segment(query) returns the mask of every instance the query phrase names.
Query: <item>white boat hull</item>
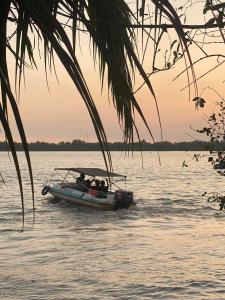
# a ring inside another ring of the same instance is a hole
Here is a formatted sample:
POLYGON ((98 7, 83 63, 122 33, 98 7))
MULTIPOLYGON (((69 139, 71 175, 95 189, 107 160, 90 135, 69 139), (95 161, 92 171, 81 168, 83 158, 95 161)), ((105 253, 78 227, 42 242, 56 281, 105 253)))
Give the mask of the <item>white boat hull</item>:
POLYGON ((107 194, 107 198, 98 198, 90 194, 67 188, 62 188, 58 186, 50 186, 48 190, 48 192, 54 196, 54 197, 62 199, 73 204, 78 205, 86 206, 102 210, 113 210, 115 207, 114 197, 114 193, 107 194))

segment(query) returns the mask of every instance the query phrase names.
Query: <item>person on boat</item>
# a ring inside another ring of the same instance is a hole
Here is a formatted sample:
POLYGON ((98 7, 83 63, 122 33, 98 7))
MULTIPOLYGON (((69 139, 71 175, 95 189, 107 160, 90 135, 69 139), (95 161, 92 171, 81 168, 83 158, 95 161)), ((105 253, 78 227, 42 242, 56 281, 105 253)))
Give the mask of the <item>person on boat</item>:
POLYGON ((79 177, 76 178, 76 183, 83 183, 85 180, 85 174, 81 173, 79 177))
POLYGON ((218 157, 219 161, 223 159, 222 152, 218 152, 218 157))
POLYGON ((101 180, 100 185, 100 186, 99 190, 103 192, 107 192, 108 190, 108 185, 107 187, 104 180, 101 180))
POLYGON ((96 179, 95 182, 95 188, 98 192, 100 189, 100 180, 96 179))
POLYGON ((88 192, 88 187, 86 185, 85 174, 81 173, 79 177, 76 178, 76 182, 74 186, 74 189, 82 192, 88 192))
POLYGON ((88 179, 86 180, 85 181, 85 185, 89 190, 91 187, 91 181, 92 180, 88 179))
POLYGON ((97 190, 92 187, 91 188, 90 190, 89 188, 88 194, 89 194, 95 197, 97 194, 97 190))
POLYGON ((93 197, 102 198, 107 198, 106 191, 105 181, 103 180, 99 181, 101 180, 96 179, 95 182, 95 186, 91 186, 91 188, 90 188, 88 193, 92 195, 93 197))
POLYGON ((100 181, 100 185, 99 189, 100 191, 104 191, 105 187, 105 182, 106 181, 102 180, 100 181))

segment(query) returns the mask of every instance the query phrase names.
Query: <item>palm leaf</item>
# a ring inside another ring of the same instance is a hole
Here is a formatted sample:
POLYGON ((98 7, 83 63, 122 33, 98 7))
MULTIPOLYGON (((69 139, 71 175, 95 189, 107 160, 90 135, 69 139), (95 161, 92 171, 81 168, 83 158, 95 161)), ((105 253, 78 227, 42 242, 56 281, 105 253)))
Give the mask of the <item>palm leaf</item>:
MULTIPOLYGON (((130 25, 132 13, 124 1, 117 0, 112 2, 104 0, 105 1, 88 1, 87 10, 90 20, 87 20, 85 13, 77 12, 80 18, 85 25, 93 40, 94 45, 97 50, 93 52, 99 54, 99 67, 103 83, 103 78, 105 74, 105 67, 107 64, 108 72, 108 85, 111 90, 114 104, 118 114, 119 121, 123 123, 125 142, 133 142, 133 119, 132 115, 135 108, 144 122, 153 140, 154 140, 152 133, 133 93, 133 85, 131 77, 134 77, 136 67, 146 83, 155 100, 161 129, 161 124, 158 107, 153 88, 136 55, 133 49, 135 44, 134 34, 132 30, 127 30, 124 24, 130 25), (130 63, 129 67, 127 63, 127 57, 130 63), (115 34, 119 32, 121 34, 115 34)), ((71 5, 72 5, 72 1, 68 1, 71 5)))
MULTIPOLYGON (((35 208, 34 199, 34 187, 32 170, 31 163, 28 146, 25 133, 20 115, 16 102, 10 88, 6 79, 0 67, 0 79, 3 84, 4 88, 5 91, 10 102, 15 119, 20 136, 22 143, 28 166, 29 173, 31 185, 32 195, 33 209, 33 213, 35 208)), ((17 166, 17 169, 18 177, 21 177, 20 172, 20 171, 17 166)), ((11 141, 11 145, 9 142, 10 148, 11 152, 12 150, 12 146, 11 146, 13 141, 11 141)), ((4 126, 4 131, 5 129, 5 124, 4 126)), ((8 137, 7 135, 7 139, 8 141, 8 137)))
POLYGON ((23 228, 24 226, 24 201, 23 190, 22 179, 19 164, 18 159, 15 148, 15 144, 12 135, 11 130, 10 130, 8 122, 5 116, 5 113, 3 109, 1 103, 0 105, 0 120, 4 130, 12 155, 14 162, 17 174, 20 191, 22 207, 22 214, 23 228))
POLYGON ((23 5, 26 7, 26 11, 28 11, 31 18, 39 28, 42 35, 46 41, 45 46, 49 43, 59 58, 81 95, 85 103, 92 121, 96 134, 100 143, 100 145, 106 165, 107 169, 111 169, 112 165, 111 158, 107 142, 105 131, 96 107, 89 91, 78 62, 76 58, 74 53, 73 48, 61 24, 54 17, 49 10, 45 6, 40 3, 27 1, 25 0, 23 5))
POLYGON ((5 134, 6 139, 8 142, 9 147, 11 151, 16 170, 17 174, 20 191, 22 206, 22 211, 23 225, 24 227, 24 201, 22 181, 18 158, 16 153, 14 141, 12 135, 9 124, 7 116, 7 97, 8 95, 6 86, 9 84, 6 56, 7 41, 6 30, 7 19, 10 8, 11 1, 5 1, 2 5, 2 9, 0 12, 0 39, 3 43, 0 43, 0 79, 1 87, 2 101, 2 105, 0 102, 0 120, 2 124, 5 134))

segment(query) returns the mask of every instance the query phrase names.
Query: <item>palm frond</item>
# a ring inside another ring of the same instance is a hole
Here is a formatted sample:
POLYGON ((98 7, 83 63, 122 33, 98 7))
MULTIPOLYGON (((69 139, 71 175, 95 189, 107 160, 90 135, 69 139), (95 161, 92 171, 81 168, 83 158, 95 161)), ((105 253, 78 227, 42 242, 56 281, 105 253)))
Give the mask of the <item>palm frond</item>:
POLYGON ((95 49, 94 53, 98 53, 99 59, 99 70, 103 83, 106 67, 106 65, 108 70, 108 85, 111 90, 113 98, 113 102, 117 112, 119 120, 124 130, 124 134, 125 142, 133 142, 134 138, 134 125, 133 121, 134 111, 135 109, 141 117, 149 131, 152 138, 154 140, 152 133, 134 95, 132 78, 134 78, 136 69, 138 70, 148 87, 155 100, 159 118, 160 126, 161 128, 161 123, 156 99, 153 88, 141 64, 134 51, 134 47, 136 46, 135 36, 133 30, 129 29, 129 25, 132 21, 131 19, 133 15, 126 3, 124 1, 118 0, 112 2, 110 1, 105 0, 101 1, 88 1, 87 11, 89 18, 88 21, 84 13, 77 12, 88 30, 93 40, 95 49))
MULTIPOLYGON (((22 181, 21 175, 20 168, 13 138, 10 128, 7 113, 7 105, 8 91, 7 86, 9 85, 9 81, 7 63, 6 57, 7 41, 7 25, 6 27, 8 15, 10 8, 11 1, 5 1, 2 5, 2 10, 0 10, 0 39, 3 43, 0 43, 0 81, 1 85, 2 105, 0 102, 0 120, 4 130, 6 139, 8 141, 9 147, 11 151, 15 166, 17 174, 20 191, 22 206, 23 224, 24 226, 24 201, 22 181)), ((28 158, 30 153, 27 152, 28 158)), ((21 128, 18 128, 20 132, 21 132, 21 128)), ((14 117, 17 118, 18 116, 14 117)), ((32 172, 31 177, 32 179, 32 172)), ((24 145, 24 141, 23 142, 24 145)))
POLYGON ((46 6, 41 3, 27 1, 25 0, 24 5, 32 20, 36 24, 40 30, 41 34, 45 40, 45 55, 49 50, 51 56, 53 49, 60 60, 80 93, 82 98, 84 101, 92 121, 96 134, 98 138, 103 155, 106 165, 107 169, 111 169, 112 165, 110 153, 108 148, 106 134, 102 123, 96 107, 88 88, 72 46, 68 37, 65 31, 60 23, 54 16, 51 11, 46 6), (46 47, 50 43, 51 48, 46 47))

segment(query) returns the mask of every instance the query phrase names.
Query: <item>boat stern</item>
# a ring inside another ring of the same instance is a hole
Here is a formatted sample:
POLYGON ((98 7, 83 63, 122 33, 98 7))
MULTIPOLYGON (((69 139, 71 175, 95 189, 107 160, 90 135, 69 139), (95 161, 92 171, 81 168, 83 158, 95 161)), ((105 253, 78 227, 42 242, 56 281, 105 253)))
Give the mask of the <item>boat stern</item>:
POLYGON ((114 208, 117 209, 115 210, 125 208, 123 209, 128 209, 130 206, 135 205, 133 198, 133 192, 124 190, 117 190, 115 191, 114 202, 114 208))

